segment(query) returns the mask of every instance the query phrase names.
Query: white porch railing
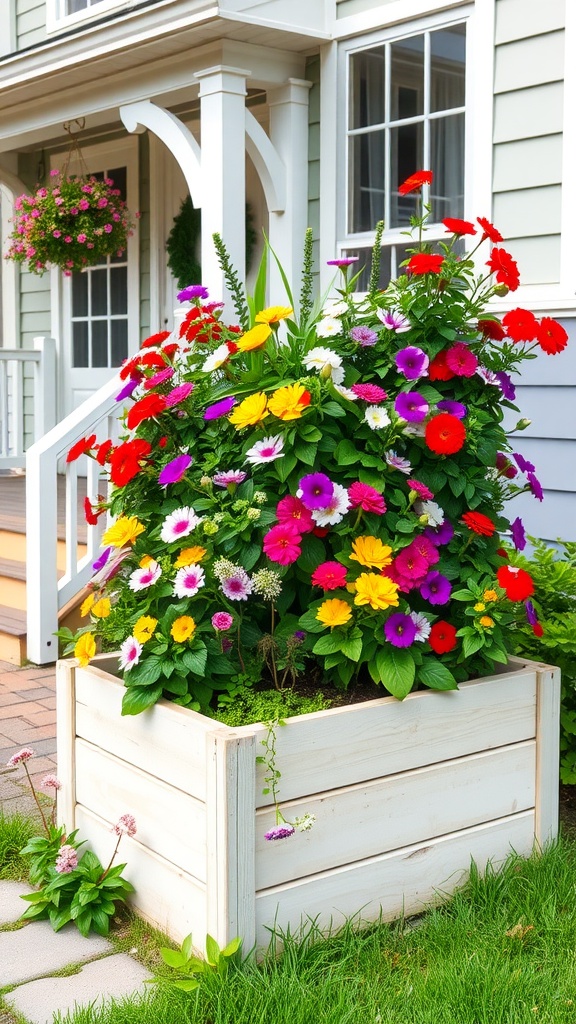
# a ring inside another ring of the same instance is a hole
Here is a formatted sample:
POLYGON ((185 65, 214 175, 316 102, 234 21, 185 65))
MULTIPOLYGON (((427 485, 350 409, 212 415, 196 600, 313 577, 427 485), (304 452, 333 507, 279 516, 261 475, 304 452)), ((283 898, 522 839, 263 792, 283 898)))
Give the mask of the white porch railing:
POLYGON ((93 503, 99 493, 107 493, 104 469, 92 459, 83 459, 65 465, 65 497, 66 519, 65 526, 66 568, 62 579, 57 579, 57 477, 68 450, 81 438, 96 434, 96 444, 110 438, 117 442, 121 407, 114 399, 122 385, 117 375, 30 448, 26 456, 27 614, 27 657, 37 665, 55 661, 58 655, 58 643, 54 634, 58 627, 58 615, 68 602, 74 599, 93 576, 92 564, 97 556, 102 534, 107 526, 106 516, 100 517, 97 526, 87 526, 87 551, 81 558, 78 554, 78 521, 77 480, 80 468, 87 476, 87 495, 93 503))
POLYGON ((46 337, 35 337, 33 349, 12 349, 0 348, 0 469, 24 468, 26 460, 25 451, 27 437, 38 441, 56 423, 56 349, 54 339, 46 337), (29 381, 31 386, 31 395, 26 394, 29 381), (29 416, 30 430, 26 430, 26 420, 29 416))

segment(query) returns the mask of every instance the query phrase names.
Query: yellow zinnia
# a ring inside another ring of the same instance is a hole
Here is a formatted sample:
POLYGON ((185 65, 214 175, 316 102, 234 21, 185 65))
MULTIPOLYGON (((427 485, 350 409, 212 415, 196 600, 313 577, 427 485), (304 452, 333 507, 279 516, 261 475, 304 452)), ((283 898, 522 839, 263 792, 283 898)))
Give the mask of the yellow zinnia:
POLYGON ((74 655, 78 660, 81 667, 85 667, 96 653, 96 647, 94 635, 90 633, 85 633, 78 640, 74 648, 74 655))
POLYGON ((106 531, 102 539, 103 546, 110 545, 120 548, 128 544, 133 544, 137 537, 144 532, 145 528, 136 517, 132 517, 120 516, 116 522, 106 531))
POLYGON ((344 601, 340 599, 329 599, 324 601, 317 611, 316 618, 326 626, 333 627, 346 624, 351 617, 352 611, 349 605, 344 601))
POLYGON ((271 413, 277 417, 285 421, 292 420, 300 417, 305 409, 310 403, 310 393, 300 384, 293 384, 277 389, 270 398, 268 402, 268 408, 271 413))
POLYGON ((375 610, 380 610, 399 605, 398 590, 398 585, 389 578, 373 573, 362 573, 355 582, 356 594, 353 602, 357 605, 364 605, 368 604, 375 610))
POLYGON ((479 623, 485 628, 490 628, 494 626, 494 620, 488 616, 484 616, 479 619, 479 623))
POLYGON ((153 636, 158 620, 150 616, 141 616, 134 625, 133 634, 136 639, 143 644, 153 636))
POLYGON ((498 600, 498 594, 493 590, 486 590, 483 595, 483 600, 486 602, 494 602, 498 600))
POLYGON ((350 556, 350 560, 355 560, 364 566, 381 569, 392 563, 392 549, 387 545, 383 544, 379 538, 368 535, 359 537, 353 542, 352 547, 353 552, 350 556))
POLYGON ((474 607, 474 611, 479 612, 484 611, 486 607, 484 603, 482 602, 478 602, 472 607, 474 607))
POLYGON ((174 564, 175 568, 185 567, 189 565, 198 563, 203 559, 207 552, 207 550, 199 546, 194 546, 182 550, 174 564))
POLYGON ((259 392, 244 399, 233 411, 229 417, 229 422, 233 424, 237 429, 241 429, 249 425, 254 425, 262 421, 268 415, 267 404, 267 399, 265 393, 259 392))
POLYGON ((171 635, 177 643, 181 643, 191 637, 196 628, 196 624, 193 618, 189 616, 181 616, 175 620, 171 628, 171 635))
POLYGON ((255 318, 256 322, 266 324, 277 323, 281 320, 289 316, 293 313, 292 307, 277 306, 273 306, 265 309, 258 313, 255 318))
POLYGON ((111 602, 109 598, 101 598, 96 602, 94 603, 91 609, 93 615, 98 618, 107 618, 110 614, 111 606, 111 602))
POLYGON ((246 352, 254 350, 262 347, 273 332, 267 323, 260 323, 240 337, 236 343, 240 351, 246 352))
POLYGON ((89 612, 94 604, 95 598, 95 594, 92 592, 87 596, 82 604, 80 609, 80 613, 81 617, 85 617, 89 612))

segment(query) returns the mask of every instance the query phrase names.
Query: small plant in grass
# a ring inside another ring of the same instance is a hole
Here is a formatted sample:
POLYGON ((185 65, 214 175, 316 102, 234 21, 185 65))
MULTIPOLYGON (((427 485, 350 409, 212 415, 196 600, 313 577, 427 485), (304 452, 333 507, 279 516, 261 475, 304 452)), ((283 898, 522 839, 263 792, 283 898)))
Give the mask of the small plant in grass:
POLYGON ((18 813, 9 816, 0 811, 0 879, 13 879, 20 878, 26 875, 28 866, 26 860, 22 855, 22 848, 33 835, 36 828, 36 822, 31 818, 18 813))
POLYGON ((225 978, 231 964, 236 963, 242 940, 236 936, 223 950, 209 933, 206 937, 206 958, 202 959, 193 953, 192 934, 189 934, 184 940, 179 950, 161 947, 161 955, 165 964, 179 976, 156 976, 150 980, 150 984, 157 984, 190 992, 200 987, 202 980, 214 975, 221 979, 225 978))

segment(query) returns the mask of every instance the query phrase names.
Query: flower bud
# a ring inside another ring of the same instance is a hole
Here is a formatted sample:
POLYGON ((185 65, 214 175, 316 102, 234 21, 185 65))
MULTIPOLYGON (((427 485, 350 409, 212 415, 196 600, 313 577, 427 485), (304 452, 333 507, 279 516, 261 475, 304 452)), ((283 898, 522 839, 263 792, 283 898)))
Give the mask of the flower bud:
POLYGON ((200 486, 205 487, 203 488, 208 488, 212 486, 212 480, 211 476, 203 475, 200 480, 200 486))
POLYGON ((508 286, 502 283, 498 283, 494 288, 494 294, 500 297, 504 297, 508 294, 509 290, 508 286))
POLYGON ((530 426, 532 421, 530 419, 523 417, 518 421, 516 425, 515 430, 519 430, 521 431, 526 429, 530 426))
POLYGON ((419 517, 418 521, 421 525, 425 526, 428 525, 430 516, 426 513, 425 513, 420 516, 419 517))

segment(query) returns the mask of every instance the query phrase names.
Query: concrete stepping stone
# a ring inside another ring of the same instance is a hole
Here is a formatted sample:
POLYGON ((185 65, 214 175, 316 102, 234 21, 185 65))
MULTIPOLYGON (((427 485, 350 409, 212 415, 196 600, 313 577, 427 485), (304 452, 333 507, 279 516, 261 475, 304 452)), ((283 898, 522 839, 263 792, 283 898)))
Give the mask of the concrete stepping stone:
POLYGON ((152 975, 142 965, 125 954, 115 954, 92 962, 83 967, 80 973, 64 977, 55 977, 29 982, 21 986, 4 997, 8 1005, 29 1020, 33 1024, 52 1024, 54 1014, 60 1012, 63 1016, 81 1005, 92 1004, 97 1007, 111 998, 119 999, 143 993, 150 988, 143 982, 152 975))
POLYGON ((48 921, 33 922, 16 931, 0 932, 0 987, 22 983, 76 963, 83 963, 113 950, 111 944, 101 936, 91 935, 86 938, 81 935, 74 924, 70 923, 56 934, 48 921))
POLYGON ((31 892, 33 887, 22 882, 5 880, 0 882, 0 925, 15 923, 26 909, 28 904, 21 899, 20 896, 31 892))

